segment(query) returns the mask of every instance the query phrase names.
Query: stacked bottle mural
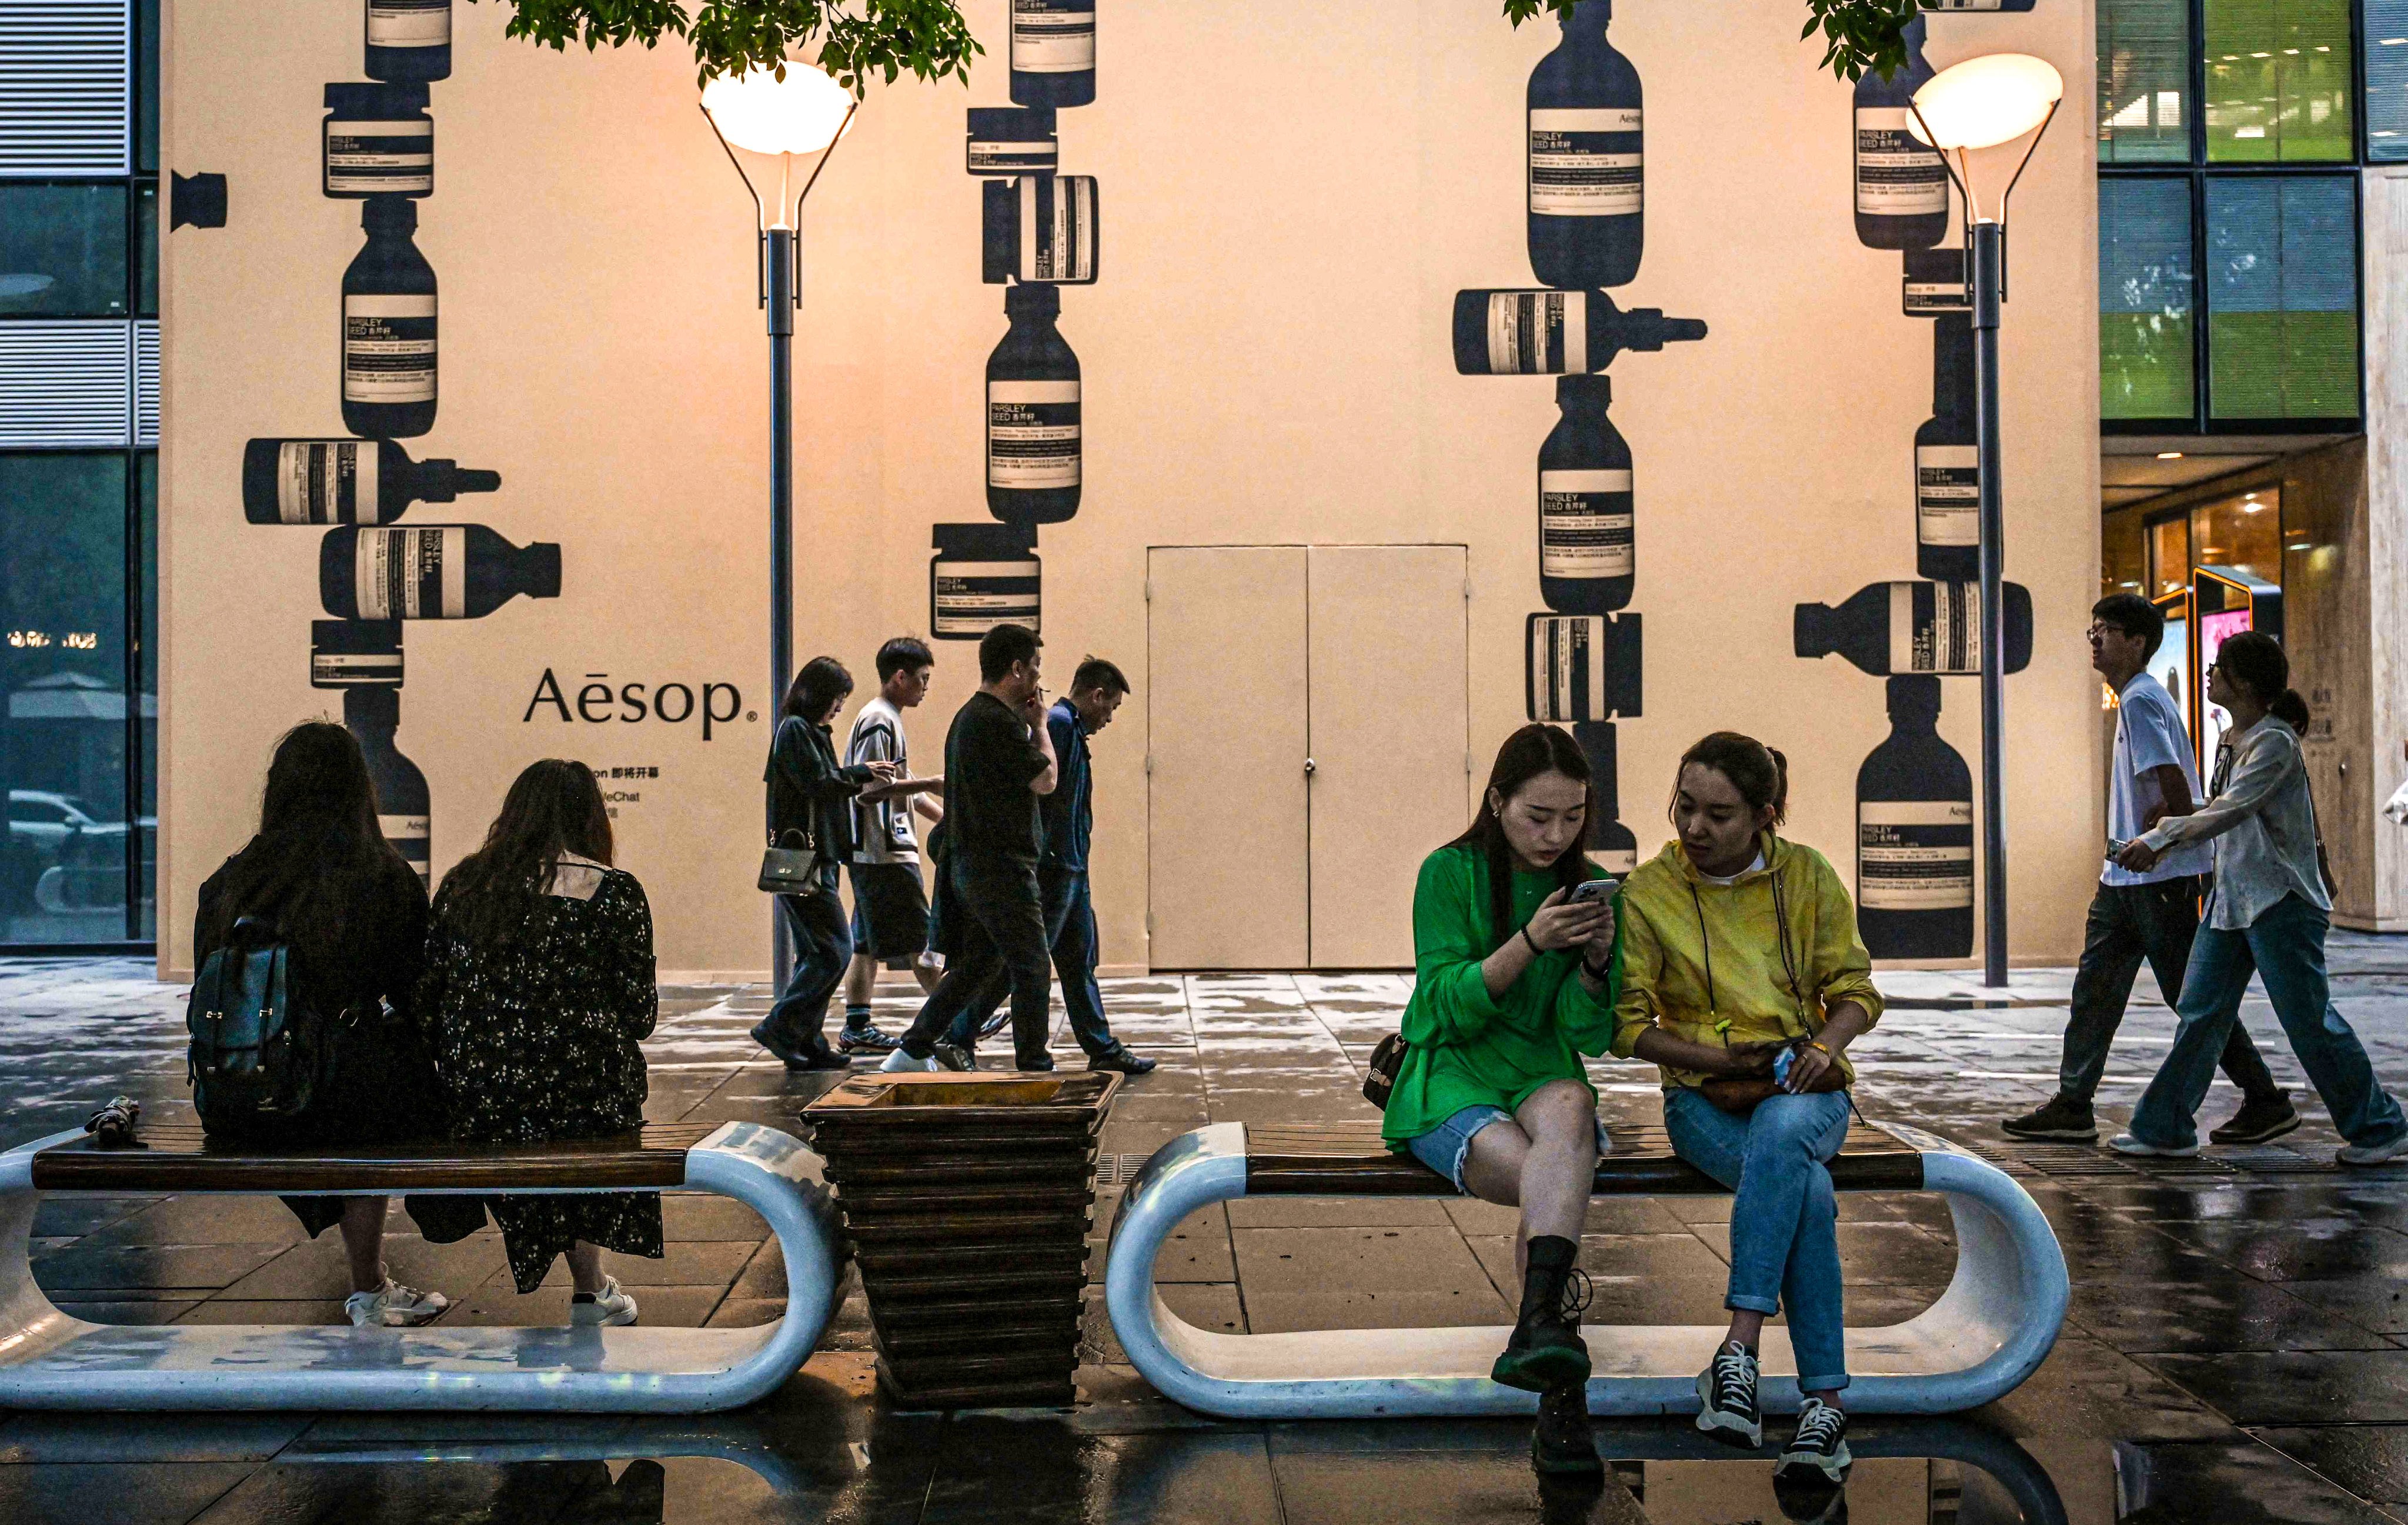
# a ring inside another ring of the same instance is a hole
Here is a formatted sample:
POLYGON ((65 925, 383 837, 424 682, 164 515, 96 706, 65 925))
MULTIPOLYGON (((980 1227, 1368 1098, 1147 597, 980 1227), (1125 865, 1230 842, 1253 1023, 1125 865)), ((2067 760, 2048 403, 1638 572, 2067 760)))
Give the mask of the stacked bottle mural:
POLYGON ((1641 616, 1629 609, 1638 578, 1633 452, 1609 416, 1613 394, 1606 368, 1621 354, 1704 337, 1705 323, 1619 305, 1607 292, 1636 279, 1644 248, 1643 93, 1636 67, 1608 39, 1612 0, 1583 0, 1561 17, 1562 40, 1530 75, 1526 106, 1526 244, 1539 290, 1464 290, 1454 299, 1453 341, 1457 371, 1468 376, 1555 376, 1559 420, 1538 448, 1535 490, 1541 610, 1528 615, 1526 629, 1526 705, 1532 720, 1568 723, 1591 764, 1600 808, 1587 845, 1592 858, 1613 874, 1627 875, 1636 865, 1636 838, 1618 819, 1618 721, 1642 712, 1641 616))
POLYGON ((515 596, 557 597, 561 579, 560 547, 542 543, 520 549, 482 524, 394 524, 418 505, 450 505, 460 493, 497 492, 501 477, 440 457, 416 459, 397 441, 428 435, 437 423, 439 373, 437 275, 415 244, 420 205, 435 193, 435 135, 428 85, 451 74, 452 0, 365 0, 364 81, 326 84, 321 138, 321 190, 329 200, 359 202, 363 246, 339 278, 337 404, 347 436, 252 438, 245 448, 241 488, 244 517, 252 524, 325 527, 319 562, 319 600, 329 618, 311 624, 310 684, 343 692, 344 723, 360 738, 376 791, 383 833, 423 878, 430 876, 431 801, 424 775, 398 748, 405 620, 483 618, 515 596))
MULTIPOLYGON (((1951 235, 1951 187, 1942 158, 1908 132, 1913 93, 1936 72, 1926 58, 1927 17, 1918 13, 1907 22, 1907 62, 1890 80, 1869 73, 1856 83, 1852 114, 1853 210, 1857 237, 1868 248, 1901 253, 1903 313, 1928 321, 1933 333, 1932 414, 1901 444, 1914 537, 1916 579, 1872 582, 1837 606, 1800 603, 1795 613, 1794 645, 1799 659, 1839 655, 1860 671, 1884 678, 1891 734, 1861 764, 1856 784, 1858 928, 1872 957, 1892 959, 1968 958, 1974 947, 1974 798, 1971 774, 1963 757, 1936 733, 1944 677, 1979 676, 1979 495, 1974 349, 1961 247, 1936 247, 1951 235)), ((2002 601, 2007 673, 2028 666, 2033 636, 2028 590, 2006 582, 2002 601)), ((1925 0, 1924 11, 2028 10, 2033 0, 1925 0)))
POLYGON ((1058 330, 1062 287, 1094 284, 1099 273, 1098 187, 1095 177, 1061 174, 1057 110, 1092 104, 1096 95, 1096 16, 1093 0, 1010 0, 1010 107, 974 107, 968 110, 967 168, 982 180, 982 279, 1003 288, 1007 330, 988 359, 984 387, 985 498, 993 521, 934 525, 928 627, 937 639, 975 640, 1002 621, 1041 627, 1041 563, 1037 551, 1039 526, 1067 521, 1078 512, 1082 486, 1082 376, 1078 358, 1058 330))

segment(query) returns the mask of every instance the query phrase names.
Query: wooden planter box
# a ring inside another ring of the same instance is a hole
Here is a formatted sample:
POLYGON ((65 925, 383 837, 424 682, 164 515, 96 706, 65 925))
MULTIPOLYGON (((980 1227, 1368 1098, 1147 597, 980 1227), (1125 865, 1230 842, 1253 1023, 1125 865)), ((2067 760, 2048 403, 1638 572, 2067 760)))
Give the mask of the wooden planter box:
POLYGON ((1124 1076, 1112 1072, 1056 1073, 871 1073, 850 1077, 804 1108, 858 1264, 874 1333, 881 1382, 897 1401, 916 1408, 1070 1404, 1081 1329, 1096 1136, 1124 1076))

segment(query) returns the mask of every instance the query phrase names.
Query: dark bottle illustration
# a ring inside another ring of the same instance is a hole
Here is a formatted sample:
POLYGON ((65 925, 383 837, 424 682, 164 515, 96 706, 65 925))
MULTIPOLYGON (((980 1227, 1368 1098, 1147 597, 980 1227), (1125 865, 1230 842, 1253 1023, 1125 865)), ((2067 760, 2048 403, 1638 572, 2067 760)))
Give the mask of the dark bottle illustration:
POLYGON ((969 174, 982 177, 1014 177, 1032 174, 1053 174, 1058 166, 1059 152, 1055 112, 1050 107, 968 108, 968 113, 967 164, 969 174))
POLYGON ((1010 325, 987 363, 987 505, 995 519, 1023 527, 1068 520, 1077 512, 1081 495, 1082 449, 1079 360, 1054 326, 1061 306, 1058 288, 1048 283, 1007 287, 1004 299, 1010 325))
POLYGON ((1612 616, 1572 616, 1534 613, 1528 617, 1526 648, 1526 705, 1531 720, 1580 722, 1635 717, 1642 711, 1641 615, 1632 612, 1612 616))
POLYGON ((989 180, 982 186, 982 279, 994 285, 1012 280, 1058 284, 1091 284, 1096 279, 1099 241, 1096 180, 1093 176, 1029 175, 1011 181, 989 180))
POLYGON ((1039 631, 1041 564, 1036 550, 1036 532, 1005 524, 979 522, 934 525, 930 574, 930 629, 935 639, 977 640, 998 623, 1014 622, 1039 631))
POLYGON ((1973 944, 1974 864, 1972 782, 1965 759, 1936 733, 1942 687, 1937 677, 1908 676, 1887 679, 1887 708, 1892 723, 1891 735, 1869 755, 1857 774, 1857 894, 1859 929, 1869 952, 1877 959, 1970 957, 1973 944))
POLYGON ((341 408, 345 427, 357 435, 380 438, 414 437, 431 430, 437 412, 437 284, 434 271, 411 242, 417 222, 415 203, 401 196, 378 195, 363 203, 362 225, 367 239, 342 277, 341 408))
POLYGON ((437 457, 414 463, 403 448, 388 440, 254 438, 246 445, 242 492, 246 520, 258 524, 378 524, 396 521, 413 502, 450 503, 460 493, 497 491, 502 481, 497 472, 459 468, 452 460, 437 457))
POLYGON ((1603 291, 1474 290, 1456 292, 1453 322, 1453 344, 1460 375, 1558 375, 1603 372, 1623 350, 1657 351, 1668 342, 1698 340, 1706 336, 1707 327, 1700 320, 1667 319, 1660 308, 1620 309, 1603 291))
POLYGON ((1096 97, 1096 0, 1010 0, 1010 93, 1013 103, 1025 107, 1076 107, 1092 103, 1096 97))
POLYGON ((424 83, 389 84, 330 83, 324 87, 325 116, 322 130, 322 193, 332 198, 353 198, 380 195, 431 196, 434 187, 434 123, 426 109, 430 94, 424 83))
MULTIPOLYGON (((1979 583, 1899 580, 1870 584, 1838 607, 1808 603, 1796 605, 1794 616, 1795 652, 1799 658, 1813 659, 1836 653, 1871 676, 1920 674, 1962 675, 1979 673, 1979 583)), ((2030 591, 2021 584, 2002 584, 2002 618, 2007 673, 2020 672, 2028 664, 2033 639, 2030 591)))
POLYGON ((222 174, 202 172, 188 176, 171 171, 169 178, 170 231, 188 225, 202 228, 222 228, 226 223, 228 191, 226 177, 222 174))
POLYGON ((540 599, 557 597, 561 587, 561 549, 557 544, 538 543, 520 549, 482 525, 442 525, 402 528, 336 528, 321 543, 321 601, 327 614, 342 620, 475 619, 484 617, 519 593, 540 599))
POLYGON ((1643 228, 1642 91, 1637 70, 1608 40, 1612 0, 1583 0, 1561 19, 1563 41, 1535 66, 1527 86, 1527 249, 1534 275, 1544 285, 1561 289, 1618 287, 1634 279, 1641 262, 1643 228))
POLYGON ((1972 11, 1979 12, 2028 12, 2034 8, 2034 0, 1922 0, 1922 10, 1939 12, 1972 11))
POLYGON ((1913 94, 1935 74, 1923 52, 1926 22, 1919 13, 1909 20, 1904 30, 1907 61, 1888 80, 1868 69, 1856 83, 1853 110, 1855 223, 1859 242, 1879 249, 1928 249, 1948 234, 1950 193, 1946 169, 1938 151, 1916 140, 1909 130, 1913 94))
POLYGON ((1636 582, 1631 456, 1628 446, 1610 420, 1611 382, 1605 376, 1559 377, 1555 394, 1562 417, 1542 444, 1538 458, 1539 539, 1542 599, 1552 611, 1570 614, 1608 614, 1627 606, 1636 582))
POLYGON ((1970 313, 1971 307, 1961 247, 1955 246, 1905 251, 1903 258, 1902 307, 1907 317, 1940 317, 1954 313, 1970 313))
POLYGON ((1618 877, 1626 877, 1638 867, 1636 836, 1618 820, 1618 747, 1616 728, 1612 721, 1590 721, 1572 725, 1573 737, 1590 764, 1592 788, 1598 806, 1589 822, 1587 856, 1601 868, 1618 877))
POLYGON ((329 620, 311 621, 310 686, 322 689, 347 689, 369 686, 398 688, 404 680, 402 625, 398 620, 329 620))
POLYGON ((1979 460, 1973 402, 1974 353, 1970 315, 1959 313, 1934 320, 1933 415, 1916 430, 1914 449, 1918 575, 1943 582, 1971 582, 1979 577, 1979 460))
POLYGON ((448 78, 452 68, 452 0, 366 0, 364 71, 373 79, 387 81, 433 81, 448 78))
POLYGON ((399 720, 399 688, 384 686, 351 687, 344 694, 344 723, 359 740, 374 791, 381 834, 425 883, 431 879, 431 801, 424 775, 414 762, 400 752, 395 741, 399 720))

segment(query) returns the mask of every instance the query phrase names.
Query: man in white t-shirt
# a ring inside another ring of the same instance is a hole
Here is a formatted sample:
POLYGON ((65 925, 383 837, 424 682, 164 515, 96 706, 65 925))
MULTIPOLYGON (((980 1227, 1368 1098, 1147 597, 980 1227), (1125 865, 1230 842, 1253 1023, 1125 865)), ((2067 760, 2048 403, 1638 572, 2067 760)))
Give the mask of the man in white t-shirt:
MULTIPOLYGON (((2058 1093, 2042 1108, 2001 1124, 2007 1133, 2021 1138, 2088 1142, 2097 1139, 2091 1104, 2141 963, 2150 962, 2169 1009, 2176 1004, 2197 926, 2201 878, 2214 871, 2212 843, 2169 852, 2144 874, 2105 861, 2088 917, 2063 1048, 2058 1093)), ((2176 703, 2145 666, 2164 638, 2164 617, 2149 600, 2119 592, 2097 603, 2088 633, 2093 665, 2117 695, 2117 723, 2108 794, 2108 836, 2115 847, 2141 834, 2165 817, 2191 814, 2200 801, 2200 781, 2192 745, 2176 703)), ((2300 1116, 2274 1081, 2243 1025, 2235 1019, 2219 1064, 2244 1094, 2241 1112, 2209 1135, 2216 1143, 2255 1145, 2299 1128, 2300 1116)))
POLYGON ((851 873, 854 896, 853 933, 855 953, 847 976, 845 1020, 836 1045, 845 1052, 891 1051, 897 1040, 877 1028, 870 1017, 877 967, 912 970, 925 993, 938 982, 938 963, 929 948, 929 913, 913 820, 915 812, 933 821, 942 819, 941 778, 911 778, 901 712, 924 702, 933 675, 934 654, 917 636, 900 636, 883 643, 875 660, 882 687, 860 709, 851 728, 845 756, 847 765, 890 761, 904 786, 875 800, 856 799, 851 873))

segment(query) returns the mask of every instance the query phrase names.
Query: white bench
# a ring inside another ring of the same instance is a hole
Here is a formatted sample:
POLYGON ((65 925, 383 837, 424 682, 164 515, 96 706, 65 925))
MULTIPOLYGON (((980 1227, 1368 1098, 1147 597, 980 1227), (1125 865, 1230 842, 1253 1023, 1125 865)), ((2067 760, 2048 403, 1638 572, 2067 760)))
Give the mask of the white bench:
POLYGON ((502 1409, 684 1414, 743 1405, 774 1390, 810 1355, 832 1312, 840 1273, 833 1219, 816 1156, 786 1133, 745 1121, 714 1125, 652 1125, 624 1139, 511 1146, 435 1144, 374 1151, 235 1151, 209 1147, 195 1129, 145 1129, 143 1148, 100 1149, 79 1132, 38 1139, 0 1157, 0 1408, 152 1410, 502 1409), (58 1310, 36 1285, 28 1252, 37 1202, 55 1191, 325 1195, 547 1193, 683 1189, 743 1201, 767 1222, 784 1254, 789 1304, 778 1322, 748 1329, 596 1328, 201 1326, 135 1327, 92 1324, 58 1310))
MULTIPOLYGON (((1124 1194, 1110 1239, 1106 1304, 1117 1338, 1139 1371, 1163 1393, 1191 1409, 1231 1418, 1305 1418, 1506 1414, 1535 1411, 1538 1395, 1492 1383, 1486 1375, 1511 1332, 1509 1326, 1230 1334, 1196 1329, 1169 1311, 1153 1287, 1156 1255, 1178 1223, 1203 1206, 1248 1196, 1453 1195, 1449 1183, 1410 1158, 1386 1151, 1374 1123, 1253 1130, 1231 1122, 1193 1131, 1157 1149, 1124 1194)), ((1953 1211, 1958 1257, 1952 1283, 1933 1305, 1900 1325, 1847 1332, 1848 1406, 1857 1413, 1945 1414, 1971 1408, 2013 1390, 2039 1366, 2056 1342, 2071 1292, 2064 1258, 2051 1228, 2028 1195, 2002 1172, 1914 1129, 1855 1127, 1829 1169, 1841 1190, 1930 1190, 1943 1194, 1953 1211)), ((1598 1417, 1695 1413, 1695 1380, 1726 1332, 1721 1326, 1584 1326, 1593 1366, 1588 1406, 1598 1417)), ((1598 1162, 1597 1191, 1603 1195, 1723 1194, 1722 1187, 1673 1156, 1661 1129, 1610 1128, 1615 1147, 1598 1162)), ((1760 1401, 1767 1413, 1795 1413, 1800 1399, 1785 1329, 1764 1330, 1760 1401)))

